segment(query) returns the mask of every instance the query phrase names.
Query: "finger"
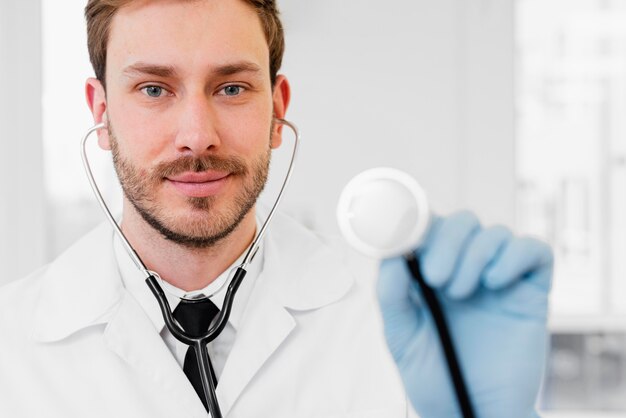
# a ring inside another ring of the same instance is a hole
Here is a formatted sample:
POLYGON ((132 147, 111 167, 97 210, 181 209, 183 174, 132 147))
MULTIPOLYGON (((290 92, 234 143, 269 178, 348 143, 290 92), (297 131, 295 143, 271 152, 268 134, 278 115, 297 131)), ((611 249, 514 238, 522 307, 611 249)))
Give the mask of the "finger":
POLYGON ((459 258, 470 239, 480 228, 480 224, 476 216, 469 212, 460 212, 441 220, 436 227, 436 228, 429 236, 420 255, 420 262, 425 281, 431 286, 436 287, 440 287, 446 284, 451 277, 457 266, 459 258))
POLYGON ((476 233, 468 244, 465 252, 462 256, 458 268, 455 273, 446 292, 451 299, 463 299, 473 294, 480 283, 481 276, 485 270, 496 257, 501 250, 512 238, 512 233, 508 228, 501 226, 495 226, 480 231, 476 233))
POLYGON ((507 286, 515 281, 525 277, 529 277, 536 282, 536 284, 547 290, 550 285, 551 270, 553 261, 553 254, 550 246, 543 242, 527 237, 513 238, 503 249, 500 256, 486 271, 484 277, 484 285, 492 289, 499 289, 507 286), (531 274, 540 272, 547 269, 548 274, 531 274))
POLYGON ((421 315, 419 315, 419 308, 414 297, 414 289, 411 276, 403 257, 398 257, 393 259, 383 260, 380 267, 380 272, 377 287, 377 294, 384 323, 385 334, 391 353, 396 360, 401 359, 410 340, 416 333, 421 323, 421 315))

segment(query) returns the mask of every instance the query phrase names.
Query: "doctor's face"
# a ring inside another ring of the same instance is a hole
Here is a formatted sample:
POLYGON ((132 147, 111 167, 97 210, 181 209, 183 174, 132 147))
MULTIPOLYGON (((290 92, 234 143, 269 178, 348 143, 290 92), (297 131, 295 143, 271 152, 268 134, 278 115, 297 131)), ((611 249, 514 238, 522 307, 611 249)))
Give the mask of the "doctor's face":
POLYGON ((191 247, 207 247, 230 233, 252 208, 266 181, 271 150, 281 143, 281 130, 273 121, 274 115, 282 118, 288 101, 289 89, 286 79, 279 76, 273 89, 270 81, 268 48, 260 21, 255 11, 241 0, 210 0, 188 1, 165 0, 161 1, 136 1, 118 11, 110 28, 106 66, 106 95, 102 85, 95 79, 88 80, 88 97, 95 117, 107 123, 109 129, 100 133, 99 142, 101 147, 112 150, 116 169, 127 200, 143 219, 169 239, 191 247))

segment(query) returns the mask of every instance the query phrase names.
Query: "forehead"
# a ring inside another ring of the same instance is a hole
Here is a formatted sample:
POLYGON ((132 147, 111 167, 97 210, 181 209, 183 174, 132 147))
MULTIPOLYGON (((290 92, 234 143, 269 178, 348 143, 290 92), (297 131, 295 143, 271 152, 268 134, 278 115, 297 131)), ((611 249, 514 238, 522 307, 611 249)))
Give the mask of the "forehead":
POLYGON ((119 71, 124 67, 138 61, 172 66, 184 71, 190 72, 228 64, 232 62, 246 61, 254 63, 269 73, 269 51, 260 19, 252 6, 241 0, 140 0, 132 2, 118 10, 111 23, 107 52, 107 74, 111 71, 119 71))

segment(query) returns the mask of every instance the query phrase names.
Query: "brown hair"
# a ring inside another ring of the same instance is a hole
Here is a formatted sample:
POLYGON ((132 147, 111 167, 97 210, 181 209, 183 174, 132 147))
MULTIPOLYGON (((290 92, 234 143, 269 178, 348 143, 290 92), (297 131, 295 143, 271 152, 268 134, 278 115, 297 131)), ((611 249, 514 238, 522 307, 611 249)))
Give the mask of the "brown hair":
MULTIPOLYGON (((105 73, 109 30, 113 17, 118 10, 133 0, 89 0, 85 8, 85 15, 87 26, 88 49, 91 62, 97 78, 105 85, 105 73)), ((274 0, 243 0, 254 8, 259 16, 269 48, 270 60, 270 73, 272 86, 275 82, 277 74, 281 66, 284 50, 284 36, 283 27, 279 17, 279 12, 274 0)))

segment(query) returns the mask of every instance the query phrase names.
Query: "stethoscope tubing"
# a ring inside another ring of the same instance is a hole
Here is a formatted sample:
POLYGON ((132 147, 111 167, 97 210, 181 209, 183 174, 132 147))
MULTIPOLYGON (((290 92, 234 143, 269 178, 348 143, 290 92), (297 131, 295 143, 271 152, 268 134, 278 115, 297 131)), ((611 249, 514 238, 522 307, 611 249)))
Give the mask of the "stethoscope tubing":
POLYGON ((204 396, 207 403, 211 418, 222 418, 222 414, 217 399, 215 383, 217 380, 212 367, 207 345, 204 341, 197 341, 193 346, 196 356, 200 373, 204 396))
MULTIPOLYGON (((92 189, 102 210, 136 266, 146 277, 146 283, 157 300, 167 328, 177 340, 194 348, 197 360, 205 399, 212 418, 223 418, 217 400, 215 384, 216 380, 208 353, 207 344, 215 339, 222 332, 229 318, 235 295, 246 274, 245 268, 252 260, 258 251, 261 240, 266 232, 291 178, 301 136, 296 126, 282 118, 275 121, 291 128, 295 134, 295 141, 292 156, 285 178, 275 202, 261 229, 257 235, 229 284, 223 305, 218 315, 212 322, 207 332, 199 337, 190 336, 180 326, 174 318, 166 296, 159 282, 158 274, 147 269, 145 265, 124 234, 111 213, 95 181, 86 152, 86 141, 92 133, 107 126, 102 122, 89 129, 81 142, 81 154, 85 171, 92 189)), ((435 323, 447 363, 459 405, 464 418, 475 418, 474 412, 448 327, 445 316, 435 293, 424 281, 417 259, 412 255, 406 255, 405 259, 414 278, 418 284, 435 323)))
POLYGON ((461 413, 464 418, 474 418, 475 414, 469 394, 458 359, 446 318, 440 303, 434 291, 424 280, 419 263, 414 254, 409 254, 404 256, 411 274, 418 285, 424 300, 426 303, 433 319, 445 357, 446 361, 461 413))
MULTIPOLYGON (((89 129, 81 141, 81 154, 84 168, 91 187, 101 208, 117 236, 121 239, 126 251, 138 269, 144 273, 146 283, 157 300, 166 326, 177 340, 193 348, 197 359, 205 400, 212 418, 222 418, 216 394, 216 380, 208 351, 207 344, 214 340, 225 328, 231 313, 235 295, 247 272, 245 268, 254 258, 259 248, 261 241, 267 230, 291 178, 301 139, 299 131, 295 125, 285 119, 275 119, 275 121, 292 129, 295 135, 293 151, 286 175, 277 197, 266 219, 228 285, 222 308, 209 326, 206 333, 198 337, 194 337, 185 332, 175 319, 167 298, 159 282, 160 278, 157 273, 149 270, 134 249, 126 237, 110 211, 99 189, 90 166, 86 150, 86 143, 91 134, 106 127, 105 123, 100 123, 89 129)), ((189 300, 192 304, 195 300, 189 300)))
POLYGON ((192 347, 195 352, 206 402, 212 417, 218 418, 222 417, 217 400, 215 383, 217 379, 213 370, 207 348, 207 344, 215 339, 223 330, 230 316, 235 295, 247 272, 243 268, 238 267, 228 287, 223 306, 218 315, 211 323, 207 332, 201 336, 193 337, 186 333, 180 326, 175 319, 165 293, 154 275, 146 279, 146 283, 157 300, 167 328, 178 341, 192 347))
MULTIPOLYGON (((219 315, 213 320, 211 325, 206 333, 197 337, 192 337, 183 330, 175 320, 166 296, 156 277, 151 276, 145 281, 157 300, 163 317, 167 327, 174 337, 179 341, 193 348, 195 352, 203 389, 203 393, 207 406, 212 417, 219 418, 223 418, 217 400, 215 381, 217 381, 208 353, 207 344, 217 337, 224 327, 229 318, 232 307, 232 302, 228 303, 225 301, 224 306, 226 309, 221 310, 219 315)), ((245 270, 239 268, 231 281, 227 294, 233 297, 246 274, 245 270)))

